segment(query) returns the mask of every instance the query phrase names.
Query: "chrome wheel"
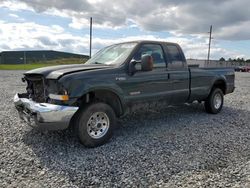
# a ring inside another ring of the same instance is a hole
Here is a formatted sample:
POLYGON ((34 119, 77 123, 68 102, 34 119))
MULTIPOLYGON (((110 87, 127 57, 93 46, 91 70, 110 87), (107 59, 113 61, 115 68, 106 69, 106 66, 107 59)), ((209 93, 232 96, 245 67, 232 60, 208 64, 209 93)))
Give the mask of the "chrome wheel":
POLYGON ((96 112, 92 114, 87 123, 87 131, 90 137, 95 138, 93 139, 98 139, 102 137, 106 134, 108 130, 110 125, 110 121, 109 118, 106 113, 102 112, 96 112))
POLYGON ((214 107, 215 109, 219 109, 221 107, 222 103, 222 95, 221 97, 220 93, 216 93, 214 97, 214 107))

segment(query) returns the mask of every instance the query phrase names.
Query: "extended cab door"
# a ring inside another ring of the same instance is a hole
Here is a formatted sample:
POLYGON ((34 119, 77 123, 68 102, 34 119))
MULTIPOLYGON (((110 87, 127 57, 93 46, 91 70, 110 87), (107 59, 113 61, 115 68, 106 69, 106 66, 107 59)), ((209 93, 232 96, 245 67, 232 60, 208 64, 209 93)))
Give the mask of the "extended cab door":
POLYGON ((168 76, 166 70, 166 61, 164 51, 162 45, 157 43, 143 43, 139 48, 132 59, 139 61, 142 55, 147 54, 151 55, 153 58, 153 71, 140 71, 140 65, 138 64, 138 70, 133 76, 128 76, 126 81, 122 85, 123 89, 126 93, 128 101, 133 103, 142 102, 142 103, 146 102, 164 100, 165 104, 171 102, 171 84, 168 79, 168 76))
POLYGON ((169 82, 172 86, 172 95, 171 104, 185 103, 187 100, 189 96, 189 79, 190 75, 186 61, 185 57, 181 49, 178 45, 170 43, 165 43, 164 46, 164 50, 166 54, 168 63, 167 66, 167 70, 169 82))

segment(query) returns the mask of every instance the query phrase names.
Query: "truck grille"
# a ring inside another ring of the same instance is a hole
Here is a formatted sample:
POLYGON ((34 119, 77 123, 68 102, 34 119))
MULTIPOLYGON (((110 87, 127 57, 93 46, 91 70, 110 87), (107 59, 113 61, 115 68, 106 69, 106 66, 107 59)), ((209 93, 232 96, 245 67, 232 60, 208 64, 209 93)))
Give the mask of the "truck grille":
POLYGON ((31 97, 33 101, 38 102, 46 102, 46 92, 45 88, 44 79, 42 76, 36 76, 38 75, 33 76, 29 75, 30 76, 26 76, 26 79, 28 84, 27 88, 27 92, 29 96, 30 99, 31 97))

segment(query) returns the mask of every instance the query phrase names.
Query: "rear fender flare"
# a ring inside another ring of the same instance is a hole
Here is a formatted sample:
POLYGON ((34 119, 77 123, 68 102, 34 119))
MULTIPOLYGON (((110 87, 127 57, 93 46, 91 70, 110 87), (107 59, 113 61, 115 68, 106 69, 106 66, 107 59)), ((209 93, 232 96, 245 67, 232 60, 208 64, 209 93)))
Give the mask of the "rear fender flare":
POLYGON ((222 88, 221 88, 224 94, 226 93, 227 87, 226 82, 227 84, 226 78, 223 74, 222 76, 215 77, 212 82, 209 92, 209 94, 210 94, 213 88, 217 85, 221 85, 222 88))

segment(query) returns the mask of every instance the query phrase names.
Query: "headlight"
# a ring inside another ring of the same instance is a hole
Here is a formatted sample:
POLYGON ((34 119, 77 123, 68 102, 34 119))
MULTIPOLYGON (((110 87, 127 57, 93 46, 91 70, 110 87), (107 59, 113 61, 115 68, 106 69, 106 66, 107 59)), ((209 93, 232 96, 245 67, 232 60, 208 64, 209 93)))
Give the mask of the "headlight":
POLYGON ((62 101, 66 101, 69 100, 69 96, 67 90, 63 88, 63 85, 62 85, 58 82, 55 80, 50 80, 48 81, 49 85, 48 90, 49 95, 48 95, 50 99, 58 100, 62 101))

